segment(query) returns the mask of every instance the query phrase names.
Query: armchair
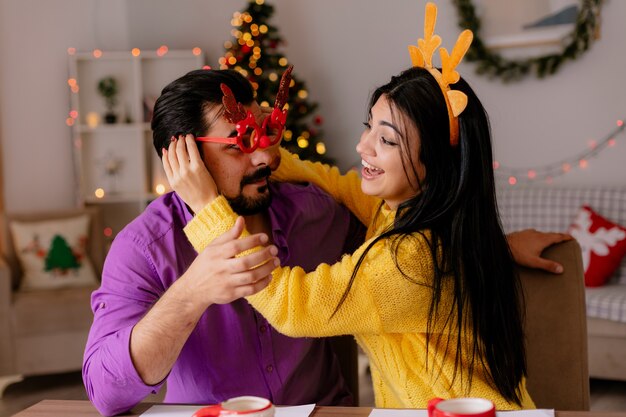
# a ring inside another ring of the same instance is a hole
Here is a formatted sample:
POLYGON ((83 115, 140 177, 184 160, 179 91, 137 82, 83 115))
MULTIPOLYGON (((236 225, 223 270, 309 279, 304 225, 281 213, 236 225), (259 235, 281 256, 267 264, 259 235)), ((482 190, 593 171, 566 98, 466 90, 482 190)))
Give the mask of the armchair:
POLYGON ((101 271, 103 259, 102 221, 99 211, 94 207, 51 213, 36 213, 25 215, 8 215, 1 221, 2 253, 0 257, 0 336, 0 399, 7 385, 21 380, 24 376, 66 372, 81 369, 83 352, 92 319, 90 304, 91 293, 98 285, 89 286, 20 291, 19 287, 22 274, 16 255, 13 241, 9 232, 9 224, 12 220, 25 221, 34 221, 64 219, 82 214, 88 214, 90 221, 87 251, 98 277, 101 271))

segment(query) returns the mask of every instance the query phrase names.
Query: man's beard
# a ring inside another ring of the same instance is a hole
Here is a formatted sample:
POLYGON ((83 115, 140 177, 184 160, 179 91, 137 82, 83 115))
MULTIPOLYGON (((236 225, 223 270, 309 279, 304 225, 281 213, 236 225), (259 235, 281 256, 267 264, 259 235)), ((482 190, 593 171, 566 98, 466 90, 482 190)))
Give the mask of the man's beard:
POLYGON ((257 214, 267 209, 270 205, 272 197, 267 185, 258 187, 258 191, 259 195, 255 197, 247 197, 243 195, 243 188, 248 184, 253 184, 263 179, 267 179, 271 174, 271 169, 266 166, 249 175, 243 177, 240 183, 240 191, 238 196, 230 198, 226 197, 232 209, 238 214, 244 216, 257 214))

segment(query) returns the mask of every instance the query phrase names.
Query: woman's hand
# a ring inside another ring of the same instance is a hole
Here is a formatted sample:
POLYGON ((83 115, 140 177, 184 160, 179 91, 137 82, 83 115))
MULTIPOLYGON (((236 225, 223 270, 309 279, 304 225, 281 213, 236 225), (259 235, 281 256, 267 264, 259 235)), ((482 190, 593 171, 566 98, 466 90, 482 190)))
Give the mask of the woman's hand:
POLYGON ((186 136, 180 135, 178 139, 173 137, 168 149, 163 149, 162 154, 162 162, 169 183, 172 188, 189 207, 196 213, 203 209, 206 205, 213 201, 218 195, 217 187, 212 177, 208 171, 200 155, 193 135, 187 134, 186 136))

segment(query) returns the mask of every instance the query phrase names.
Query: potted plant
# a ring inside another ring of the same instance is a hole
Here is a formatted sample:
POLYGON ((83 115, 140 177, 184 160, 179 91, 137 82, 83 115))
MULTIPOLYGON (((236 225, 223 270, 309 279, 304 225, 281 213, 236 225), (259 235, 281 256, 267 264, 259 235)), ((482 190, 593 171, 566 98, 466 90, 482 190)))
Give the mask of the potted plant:
POLYGON ((110 76, 104 78, 99 81, 98 86, 98 90, 100 94, 104 97, 107 110, 105 114, 104 119, 106 123, 111 124, 116 123, 117 119, 117 115, 114 111, 114 108, 117 103, 118 87, 117 80, 110 76))

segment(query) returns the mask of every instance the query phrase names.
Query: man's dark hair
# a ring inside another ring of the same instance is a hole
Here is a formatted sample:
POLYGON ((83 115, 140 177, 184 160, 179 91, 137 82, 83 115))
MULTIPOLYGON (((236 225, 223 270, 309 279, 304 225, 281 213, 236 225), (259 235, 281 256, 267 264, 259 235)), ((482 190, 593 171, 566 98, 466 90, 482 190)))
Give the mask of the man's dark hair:
POLYGON ((161 95, 155 103, 151 125, 153 133, 153 143, 158 155, 162 157, 162 149, 168 147, 172 136, 191 133, 195 136, 205 136, 210 127, 205 115, 207 111, 216 105, 221 105, 223 96, 220 86, 223 82, 231 89, 237 101, 248 106, 253 100, 253 90, 251 84, 240 74, 233 70, 194 70, 170 83, 162 90, 161 95))

